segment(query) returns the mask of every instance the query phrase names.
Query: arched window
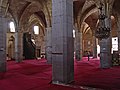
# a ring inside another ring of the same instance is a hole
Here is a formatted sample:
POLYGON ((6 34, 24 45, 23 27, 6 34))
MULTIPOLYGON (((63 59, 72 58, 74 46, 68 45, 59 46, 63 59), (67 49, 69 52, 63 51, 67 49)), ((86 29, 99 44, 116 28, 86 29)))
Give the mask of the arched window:
POLYGON ((39 26, 34 26, 34 34, 39 34, 39 26))
POLYGON ((73 38, 75 38, 75 30, 73 30, 73 38))
POLYGON ((114 51, 118 51, 118 37, 112 37, 112 54, 113 52, 114 51))
POLYGON ((9 24, 10 28, 10 32, 15 32, 15 29, 14 22, 10 22, 9 24))

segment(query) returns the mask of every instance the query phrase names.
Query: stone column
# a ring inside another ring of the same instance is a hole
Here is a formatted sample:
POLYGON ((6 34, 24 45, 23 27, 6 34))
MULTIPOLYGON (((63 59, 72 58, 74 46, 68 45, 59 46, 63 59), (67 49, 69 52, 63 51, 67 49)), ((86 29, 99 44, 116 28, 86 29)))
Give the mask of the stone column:
POLYGON ((7 20, 4 16, 3 18, 3 15, 0 10, 0 72, 5 72, 6 70, 6 32, 8 28, 7 20))
POLYGON ((74 79, 74 53, 73 36, 73 0, 52 0, 52 67, 53 71, 52 76, 52 83, 55 84, 64 84, 71 83, 74 79))
POLYGON ((107 38, 109 39, 102 39, 100 42, 100 67, 103 68, 110 68, 112 64, 111 61, 111 43, 110 45, 111 41, 111 38, 107 38))
POLYGON ((76 31, 75 44, 76 48, 75 46, 75 58, 76 60, 80 60, 80 31, 79 33, 77 29, 76 31))
MULTIPOLYGON (((102 39, 100 42, 100 64, 101 68, 110 68, 112 66, 112 62, 111 57, 112 59, 111 54, 111 43, 112 45, 111 38, 111 34, 110 32, 110 36, 107 38, 102 39)), ((107 4, 109 3, 103 2, 105 3, 101 4, 102 6, 102 10, 101 14, 103 15, 104 14, 106 16, 104 20, 105 21, 101 21, 100 26, 101 27, 105 26, 106 28, 110 28, 111 31, 111 13, 109 11, 111 10, 109 10, 111 6, 112 5, 107 4)))
POLYGON ((19 63, 20 62, 22 62, 23 58, 23 34, 20 30, 20 28, 17 28, 16 32, 15 33, 15 61, 19 63))
POLYGON ((83 35, 80 31, 80 61, 82 59, 83 51, 83 41, 82 38, 83 40, 82 35, 83 35))
POLYGON ((117 25, 117 31, 118 43, 118 50, 120 56, 120 16, 118 16, 117 25))
POLYGON ((51 27, 47 28, 46 29, 46 57, 48 64, 52 64, 52 45, 51 36, 52 32, 51 27))
MULTIPOLYGON (((118 50, 120 56, 120 31, 116 32, 118 33, 118 50)), ((119 27, 119 29, 120 29, 120 28, 119 27)))
POLYGON ((75 56, 77 60, 81 60, 82 58, 82 33, 80 32, 76 32, 76 51, 75 56))
POLYGON ((97 58, 97 46, 95 34, 93 34, 93 58, 97 58))
POLYGON ((118 43, 118 50, 119 58, 118 56, 120 62, 120 17, 118 13, 117 22, 117 31, 118 43))
MULTIPOLYGON (((100 42, 100 64, 101 68, 110 68, 112 65, 112 61, 111 58, 112 60, 111 53, 111 49, 112 41, 111 43, 112 38, 111 40, 111 33, 110 36, 106 39, 102 39, 100 42)), ((105 23, 106 27, 109 27, 111 31, 111 17, 110 19, 109 17, 105 19, 105 23)))

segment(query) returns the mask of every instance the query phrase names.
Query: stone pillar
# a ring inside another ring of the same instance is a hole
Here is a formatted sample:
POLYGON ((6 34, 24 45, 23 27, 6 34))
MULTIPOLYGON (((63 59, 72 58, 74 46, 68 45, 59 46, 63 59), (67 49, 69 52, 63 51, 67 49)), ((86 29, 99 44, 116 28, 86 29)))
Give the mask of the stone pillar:
MULTIPOLYGON (((118 50, 120 56, 120 31, 116 32, 118 33, 118 50)), ((120 29, 120 28, 119 27, 119 29, 120 29)))
MULTIPOLYGON (((111 50, 112 46, 111 48, 112 42, 111 43, 112 38, 111 40, 111 33, 110 36, 106 39, 102 39, 100 42, 100 64, 101 68, 110 68, 112 65, 112 61, 111 50)), ((105 23, 106 27, 109 27, 111 31, 111 18, 106 18, 105 23)))
POLYGON ((111 39, 111 34, 110 37, 106 39, 102 39, 100 42, 100 67, 103 68, 110 68, 112 66, 112 62, 111 49, 112 44, 111 39))
POLYGON ((73 0, 52 0, 52 67, 53 71, 52 76, 52 83, 55 84, 64 84, 71 83, 74 79, 74 53, 73 36, 73 0))
POLYGON ((46 29, 46 57, 48 64, 52 64, 52 45, 51 36, 52 32, 51 27, 47 28, 46 29))
POLYGON ((75 44, 76 45, 75 50, 75 58, 76 60, 80 60, 80 31, 79 33, 77 29, 76 31, 75 44))
POLYGON ((118 50, 120 56, 120 16, 118 16, 117 25, 117 31, 118 43, 118 50))
POLYGON ((120 17, 118 13, 117 15, 117 31, 118 43, 118 48, 119 60, 120 62, 120 17))
MULTIPOLYGON (((111 38, 111 34, 108 39, 105 39, 101 40, 100 45, 100 56, 101 68, 108 68, 112 66, 112 59, 111 52, 112 44, 111 40, 112 42, 111 38)), ((111 2, 111 0, 107 0, 107 1, 102 3, 101 6, 102 7, 101 12, 102 10, 101 15, 105 15, 105 17, 104 21, 101 22, 101 27, 106 28, 104 27, 109 28, 110 28, 110 31, 112 26, 111 25, 111 18, 113 6, 114 4, 113 5, 114 1, 111 2)))
MULTIPOLYGON (((111 43, 112 45, 111 38, 111 33, 110 32, 110 36, 107 38, 102 39, 100 42, 100 64, 101 68, 109 68, 112 66, 112 62, 111 58, 112 60, 111 53, 111 43)), ((101 14, 103 15, 103 14, 107 17, 105 17, 104 21, 100 21, 101 23, 100 22, 100 27, 104 28, 102 27, 110 28, 111 31, 111 13, 109 11, 111 10, 109 10, 111 6, 112 5, 107 4, 109 3, 103 2, 105 3, 101 4, 102 6, 102 10, 101 14)))
POLYGON ((76 32, 76 51, 75 56, 77 60, 81 60, 82 58, 82 33, 80 32, 76 32))
POLYGON ((82 59, 83 51, 83 41, 82 38, 83 40, 82 35, 83 35, 80 31, 80 61, 82 59))
POLYGON ((95 35, 93 35, 93 58, 97 58, 97 46, 96 39, 95 35))
POLYGON ((6 32, 8 28, 7 19, 4 17, 3 16, 0 10, 0 72, 5 72, 6 70, 6 32))
POLYGON ((19 63, 20 62, 22 62, 23 58, 23 34, 24 33, 20 32, 20 29, 18 27, 15 33, 15 61, 19 63))
POLYGON ((103 68, 110 68, 112 64, 111 61, 111 43, 110 45, 111 41, 111 38, 107 38, 109 39, 102 39, 100 42, 100 67, 103 68))

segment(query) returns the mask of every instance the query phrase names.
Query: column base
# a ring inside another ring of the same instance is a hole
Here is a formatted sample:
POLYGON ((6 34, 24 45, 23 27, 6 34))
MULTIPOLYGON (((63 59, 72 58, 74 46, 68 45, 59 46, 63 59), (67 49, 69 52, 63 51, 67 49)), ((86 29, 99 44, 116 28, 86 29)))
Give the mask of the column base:
POLYGON ((65 82, 56 81, 52 81, 52 84, 55 84, 65 86, 68 84, 70 84, 74 82, 74 80, 68 82, 67 83, 65 82))
POLYGON ((80 53, 76 53, 75 58, 78 62, 79 61, 81 60, 80 53))
POLYGON ((111 68, 111 66, 101 66, 102 69, 107 69, 111 68))
POLYGON ((111 57, 110 59, 110 57, 112 56, 107 53, 101 53, 100 56, 100 67, 104 69, 104 68, 108 68, 112 67, 111 57))
POLYGON ((1 62, 0 65, 0 72, 6 72, 6 63, 5 62, 1 62))
POLYGON ((52 55, 51 54, 47 54, 46 58, 47 60, 47 64, 52 64, 52 55))
POLYGON ((47 61, 47 64, 52 64, 52 62, 47 61))
POLYGON ((80 57, 76 57, 74 58, 78 61, 80 61, 80 57))
POLYGON ((14 60, 17 62, 15 63, 20 63, 24 60, 18 59, 14 60))

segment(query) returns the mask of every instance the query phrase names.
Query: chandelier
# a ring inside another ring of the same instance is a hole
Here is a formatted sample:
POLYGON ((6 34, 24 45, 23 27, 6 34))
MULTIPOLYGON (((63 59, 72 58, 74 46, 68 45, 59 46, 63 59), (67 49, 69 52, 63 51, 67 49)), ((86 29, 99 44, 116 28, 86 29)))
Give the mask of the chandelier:
POLYGON ((95 33, 96 34, 96 38, 101 39, 99 40, 107 38, 110 36, 110 28, 106 26, 105 22, 106 24, 105 19, 108 17, 103 13, 102 9, 103 11, 103 5, 104 4, 100 3, 101 6, 99 8, 100 12, 99 17, 99 25, 95 33))

